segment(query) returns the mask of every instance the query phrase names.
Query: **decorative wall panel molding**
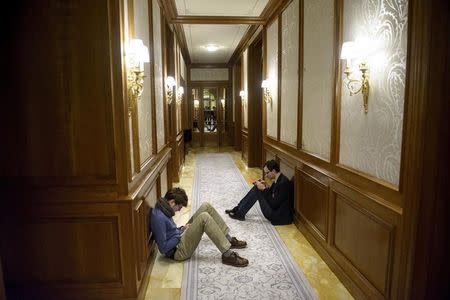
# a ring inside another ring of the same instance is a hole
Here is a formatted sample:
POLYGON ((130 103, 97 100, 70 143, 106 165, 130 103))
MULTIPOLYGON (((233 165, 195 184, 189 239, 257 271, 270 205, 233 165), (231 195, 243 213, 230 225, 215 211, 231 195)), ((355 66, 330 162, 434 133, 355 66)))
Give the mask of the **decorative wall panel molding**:
POLYGON ((242 103, 243 126, 243 128, 248 128, 248 49, 246 49, 243 53, 243 60, 242 67, 243 73, 242 77, 243 85, 243 90, 244 90, 246 94, 246 98, 245 100, 241 99, 242 103))
POLYGON ((267 53, 267 62, 266 78, 270 78, 272 98, 271 104, 266 104, 267 135, 275 139, 279 138, 278 137, 278 79, 278 18, 267 27, 267 33, 266 37, 267 47, 266 45, 267 53))
POLYGON ((162 49, 161 45, 162 43, 161 18, 161 14, 159 5, 157 0, 153 0, 152 3, 153 7, 152 11, 153 15, 153 37, 154 41, 153 48, 154 53, 155 89, 156 114, 157 140, 157 146, 158 152, 163 148, 165 143, 164 120, 164 109, 163 82, 163 72, 162 49))
POLYGON ((299 0, 294 0, 284 11, 282 15, 282 34, 281 38, 282 42, 281 65, 281 100, 280 135, 280 140, 296 147, 297 143, 297 130, 298 108, 298 87, 299 39, 299 0))
POLYGON ((397 185, 399 184, 404 104, 407 46, 408 1, 404 0, 363 0, 344 0, 343 39, 345 41, 366 38, 374 41, 376 52, 367 58, 370 70, 370 91, 368 107, 368 114, 364 113, 361 94, 350 96, 345 86, 342 87, 341 102, 340 163, 397 185))
MULTIPOLYGON (((139 141, 140 157, 140 162, 143 163, 152 155, 152 122, 151 118, 152 114, 151 95, 152 91, 150 81, 150 64, 146 63, 144 65, 144 72, 146 76, 144 79, 142 96, 138 102, 139 141)), ((149 34, 148 1, 134 1, 134 21, 135 37, 133 38, 141 39, 146 47, 150 46, 149 34)))
POLYGON ((335 22, 334 9, 335 0, 304 0, 304 16, 303 67, 303 105, 302 128, 302 148, 323 158, 329 161, 330 155, 331 131, 331 113, 334 91, 334 63, 333 59, 334 41, 334 26, 335 22))

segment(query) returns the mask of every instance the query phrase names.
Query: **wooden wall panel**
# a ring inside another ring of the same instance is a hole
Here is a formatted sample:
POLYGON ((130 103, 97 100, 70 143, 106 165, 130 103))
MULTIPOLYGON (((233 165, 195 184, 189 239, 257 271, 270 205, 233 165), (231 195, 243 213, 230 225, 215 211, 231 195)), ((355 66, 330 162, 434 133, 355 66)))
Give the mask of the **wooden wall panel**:
POLYGON ((297 183, 299 191, 295 207, 298 207, 298 212, 306 225, 311 227, 312 231, 316 233, 317 237, 325 241, 328 235, 328 186, 324 183, 300 169, 298 183, 297 183))
POLYGON ((4 246, 5 271, 8 275, 7 280, 9 284, 25 281, 30 282, 91 284, 100 283, 121 283, 122 277, 119 242, 118 217, 97 217, 66 217, 44 218, 25 224, 21 224, 5 233, 9 244, 4 246))
POLYGON ((379 291, 381 297, 387 297, 388 295, 390 272, 392 262, 391 257, 393 251, 394 233, 394 226, 387 223, 377 216, 354 203, 355 202, 340 194, 335 194, 335 215, 334 238, 333 245, 350 263, 356 267, 359 272, 379 291))
POLYGON ((49 185, 59 184, 65 178, 72 178, 64 183, 93 183, 112 183, 115 178, 115 158, 113 134, 113 84, 111 75, 112 69, 111 62, 115 45, 110 44, 117 32, 111 32, 109 23, 115 21, 114 9, 110 8, 109 0, 92 2, 45 1, 25 6, 30 13, 18 18, 14 39, 9 44, 12 53, 8 56, 10 61, 14 62, 14 70, 26 70, 26 74, 16 81, 15 97, 20 114, 17 120, 21 124, 14 129, 14 139, 25 146, 15 150, 16 157, 12 157, 10 172, 14 171, 17 175, 30 176, 49 185))
POLYGON ((20 210, 11 210, 8 216, 2 216, 3 223, 1 233, 3 237, 0 249, 4 260, 5 280, 8 298, 15 299, 33 298, 37 295, 42 299, 129 299, 137 296, 138 288, 134 271, 134 239, 132 223, 132 212, 131 201, 120 203, 100 203, 60 205, 48 205, 44 204, 37 206, 29 205, 20 210))

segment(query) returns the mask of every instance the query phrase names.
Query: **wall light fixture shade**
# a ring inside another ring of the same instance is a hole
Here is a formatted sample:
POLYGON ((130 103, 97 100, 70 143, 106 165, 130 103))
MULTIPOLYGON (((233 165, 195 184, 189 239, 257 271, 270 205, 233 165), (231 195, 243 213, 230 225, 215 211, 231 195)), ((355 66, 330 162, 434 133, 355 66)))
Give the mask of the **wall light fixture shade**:
POLYGON ((359 65, 359 69, 361 72, 361 79, 356 79, 352 78, 351 60, 355 58, 362 58, 367 54, 362 51, 363 47, 359 47, 355 42, 351 41, 347 42, 344 42, 341 49, 341 59, 347 59, 346 67, 343 74, 346 74, 346 78, 344 81, 350 93, 350 97, 361 92, 363 99, 364 112, 367 113, 368 111, 368 100, 370 87, 369 82, 369 69, 367 63, 363 60, 359 65))
POLYGON ((223 109, 225 108, 225 100, 223 97, 220 101, 223 109))
POLYGON ((166 97, 167 103, 170 104, 172 103, 173 99, 173 89, 176 85, 176 81, 175 80, 172 76, 168 76, 165 81, 166 97))

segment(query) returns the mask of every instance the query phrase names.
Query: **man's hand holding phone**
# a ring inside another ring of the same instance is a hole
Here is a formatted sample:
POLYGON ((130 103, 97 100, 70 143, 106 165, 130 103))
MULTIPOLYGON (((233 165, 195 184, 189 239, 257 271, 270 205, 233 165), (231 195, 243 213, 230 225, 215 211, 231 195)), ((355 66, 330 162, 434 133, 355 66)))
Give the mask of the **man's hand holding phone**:
POLYGON ((262 191, 263 190, 266 188, 266 185, 264 180, 260 179, 256 181, 255 180, 254 185, 256 185, 257 188, 262 191))

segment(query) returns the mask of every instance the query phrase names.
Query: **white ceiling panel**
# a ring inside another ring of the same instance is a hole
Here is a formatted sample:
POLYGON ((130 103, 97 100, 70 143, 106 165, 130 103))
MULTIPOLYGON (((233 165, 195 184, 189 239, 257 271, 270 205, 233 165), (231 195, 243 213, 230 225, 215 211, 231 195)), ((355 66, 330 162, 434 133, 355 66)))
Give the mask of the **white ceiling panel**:
POLYGON ((183 26, 185 33, 188 49, 192 63, 227 63, 249 26, 250 25, 231 25, 191 24, 185 24, 183 26), (206 48, 207 45, 215 45, 219 47, 215 52, 209 52, 206 48))
POLYGON ((205 16, 222 16, 259 17, 269 0, 207 0, 209 1, 201 0, 176 0, 176 3, 178 15, 205 16))

